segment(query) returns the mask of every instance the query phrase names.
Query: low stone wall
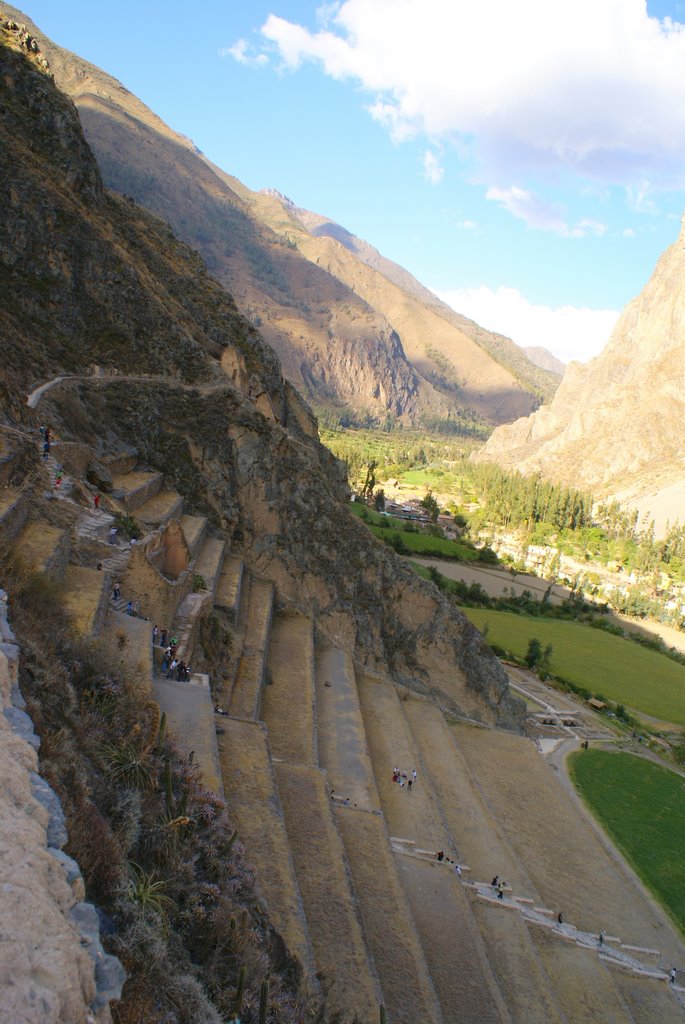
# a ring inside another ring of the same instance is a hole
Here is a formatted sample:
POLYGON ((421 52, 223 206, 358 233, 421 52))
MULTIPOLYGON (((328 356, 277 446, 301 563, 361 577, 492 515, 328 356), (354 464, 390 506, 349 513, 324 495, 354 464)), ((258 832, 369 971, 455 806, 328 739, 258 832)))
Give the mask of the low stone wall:
POLYGON ((110 1024, 109 1000, 120 998, 125 973, 118 959, 105 953, 100 942, 98 916, 94 905, 84 902, 85 890, 79 866, 61 850, 68 838, 60 802, 50 786, 37 774, 39 742, 18 687, 19 648, 7 619, 7 594, 0 590, 0 778, 0 819, 3 825, 0 840, 0 989, 3 993, 2 1018, 27 1024, 110 1024))

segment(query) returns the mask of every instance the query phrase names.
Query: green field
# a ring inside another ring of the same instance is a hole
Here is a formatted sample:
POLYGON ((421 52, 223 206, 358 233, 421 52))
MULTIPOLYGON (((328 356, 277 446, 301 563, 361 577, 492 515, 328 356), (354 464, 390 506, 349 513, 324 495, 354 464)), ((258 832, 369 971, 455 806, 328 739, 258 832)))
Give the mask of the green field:
POLYGON ((544 646, 552 643, 553 651, 550 663, 551 673, 636 711, 678 725, 685 725, 685 667, 663 655, 633 642, 575 622, 518 615, 514 613, 466 607, 461 610, 481 631, 488 624, 488 641, 522 659, 525 655, 529 640, 535 636, 544 646))
POLYGON ((667 909, 682 931, 685 932, 685 787, 683 777, 648 761, 628 754, 591 750, 574 752, 569 759, 570 775, 584 800, 646 885, 667 909))
POLYGON ((351 512, 361 518, 365 509, 368 516, 367 525, 374 535, 383 540, 393 533, 399 533, 402 541, 409 552, 419 555, 433 555, 437 557, 467 561, 474 561, 478 559, 478 551, 458 542, 431 536, 427 533, 407 531, 407 521, 381 515, 357 501, 349 505, 351 512))

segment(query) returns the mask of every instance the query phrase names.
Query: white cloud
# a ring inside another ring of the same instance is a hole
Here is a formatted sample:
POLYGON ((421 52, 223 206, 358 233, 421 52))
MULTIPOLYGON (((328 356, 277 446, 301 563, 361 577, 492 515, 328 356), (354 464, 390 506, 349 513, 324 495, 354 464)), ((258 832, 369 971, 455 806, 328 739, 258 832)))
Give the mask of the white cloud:
POLYGON ((458 222, 456 226, 458 229, 466 231, 475 231, 478 226, 477 222, 472 220, 466 219, 465 220, 458 222))
POLYGON ((646 180, 626 188, 627 205, 635 212, 656 215, 659 213, 658 207, 650 195, 651 191, 650 183, 646 180))
POLYGON ((271 14, 261 29, 267 47, 276 50, 284 67, 295 69, 306 61, 317 62, 330 77, 353 80, 370 95, 369 111, 399 139, 420 135, 466 143, 488 181, 499 184, 520 177, 521 170, 570 169, 600 183, 630 185, 647 177, 658 188, 683 183, 685 143, 685 27, 668 19, 662 21, 648 16, 645 0, 578 0, 573 4, 550 3, 546 0, 494 0, 474 5, 462 0, 345 0, 327 7, 322 25, 316 32, 271 14))
POLYGON ((486 329, 506 335, 522 347, 542 345, 564 362, 575 360, 583 362, 597 355, 608 341, 619 314, 616 310, 597 310, 568 306, 553 308, 531 304, 517 289, 501 286, 494 290, 486 286, 437 292, 441 299, 457 311, 473 320, 486 329))
POLYGON ((252 53, 249 45, 246 40, 241 38, 233 46, 229 47, 220 48, 218 52, 221 57, 226 57, 231 56, 238 62, 247 66, 254 67, 261 67, 268 64, 268 57, 263 53, 252 53))
POLYGON ((636 231, 632 228, 628 227, 623 230, 622 235, 623 237, 630 238, 635 237, 636 231))
POLYGON ((528 227, 554 233, 564 237, 581 238, 589 235, 602 236, 606 230, 605 225, 590 218, 584 218, 571 227, 564 218, 562 209, 556 205, 548 203, 534 193, 516 186, 512 186, 506 189, 494 187, 487 190, 486 199, 495 201, 515 217, 524 221, 528 227))
POLYGON ((441 164, 439 159, 434 152, 427 150, 424 154, 422 160, 425 179, 432 185, 438 185, 444 176, 444 169, 441 164))

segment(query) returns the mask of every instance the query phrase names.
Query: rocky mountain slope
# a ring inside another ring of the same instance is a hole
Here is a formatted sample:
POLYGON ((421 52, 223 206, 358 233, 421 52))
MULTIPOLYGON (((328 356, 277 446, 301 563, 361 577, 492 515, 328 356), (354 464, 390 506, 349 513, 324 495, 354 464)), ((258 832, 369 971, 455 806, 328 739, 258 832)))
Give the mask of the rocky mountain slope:
POLYGON ((277 351, 287 378, 317 405, 351 409, 355 415, 410 422, 453 418, 465 425, 502 423, 529 412, 554 391, 555 379, 535 368, 509 340, 491 335, 449 310, 405 272, 373 252, 365 243, 357 242, 355 251, 322 234, 310 234, 301 223, 248 189, 205 159, 189 140, 175 134, 124 87, 101 70, 52 44, 21 13, 8 8, 35 33, 60 86, 77 103, 85 132, 108 186, 131 197, 169 222, 177 235, 199 250, 213 275, 231 291, 239 308, 277 351))
POLYGON ((523 349, 527 356, 534 364, 559 376, 563 376, 566 364, 556 357, 547 349, 541 346, 527 346, 523 349))
MULTIPOLYGON (((665 1024, 681 1023, 682 1013, 654 956, 681 963, 682 944, 667 921, 611 858, 523 731, 525 707, 510 694, 505 671, 457 608, 348 514, 342 468, 319 443, 308 407, 283 378, 277 358, 191 251, 158 218, 104 188, 71 101, 58 91, 26 34, 0 19, 0 169, 8 198, 0 232, 3 351, 0 438, 0 577, 9 579, 11 623, 21 647, 17 679, 40 742, 38 766, 63 801, 69 853, 78 863, 108 951, 119 957, 128 976, 119 1000, 94 942, 78 1000, 108 1023, 110 998, 117 1024, 219 1024, 240 1014, 242 1022, 349 1024, 379 1019, 379 1003, 391 1023, 560 1024, 577 1018, 641 1024, 646 1011, 665 1024), (175 635, 190 678, 162 670, 163 647, 153 644, 152 622, 175 635), (52 426, 53 449, 42 458, 38 422, 52 426), (595 935, 610 927, 613 946, 597 954, 595 935), (496 898, 488 879, 503 871, 509 883, 496 898), (407 773, 406 786, 391 780, 395 763, 407 773), (136 545, 108 532, 138 532, 136 545)), ((1 944, 13 985, 11 1013, 29 1024, 73 1024, 81 1011, 63 997, 81 984, 44 970, 45 930, 36 893, 23 898, 22 971, 12 970, 13 943, 1 944)), ((7 924, 16 894, 15 846, 0 849, 0 918, 7 924)), ((44 830, 33 829, 34 864, 46 864, 44 830)), ((31 809, 18 788, 12 801, 31 809)))
MULTIPOLYGON (((285 196, 273 189, 264 189, 264 193, 278 199, 287 211, 315 238, 330 238, 338 242, 371 270, 376 271, 409 296, 413 297, 454 328, 443 356, 455 362, 465 357, 458 354, 463 334, 492 357, 499 366, 510 372, 523 388, 537 394, 546 402, 550 401, 558 386, 564 367, 562 363, 544 349, 522 349, 505 336, 486 330, 452 309, 402 267, 385 257, 372 246, 328 218, 296 206, 285 196)), ((440 368, 440 358, 429 371, 435 374, 440 368)), ((410 333, 415 325, 410 321, 410 333)))
POLYGON ((570 364, 552 404, 529 417, 495 430, 480 457, 592 489, 598 497, 614 495, 655 519, 661 531, 667 522, 685 521, 685 460, 682 449, 681 431, 685 409, 685 294, 682 284, 685 272, 685 234, 682 229, 679 238, 662 256, 642 293, 625 308, 603 353, 586 364, 570 364))

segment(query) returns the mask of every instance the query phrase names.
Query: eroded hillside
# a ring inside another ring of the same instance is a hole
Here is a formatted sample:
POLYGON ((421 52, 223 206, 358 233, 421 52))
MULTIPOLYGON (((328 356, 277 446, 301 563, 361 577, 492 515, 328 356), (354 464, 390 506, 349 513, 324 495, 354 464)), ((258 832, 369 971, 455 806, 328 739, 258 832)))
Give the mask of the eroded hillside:
POLYGON ((643 292, 625 308, 604 351, 586 364, 571 363, 552 403, 529 417, 496 429, 479 456, 531 473, 538 472, 559 481, 591 488, 597 497, 616 496, 656 521, 657 529, 663 533, 667 522, 685 521, 684 459, 682 454, 681 429, 685 407, 683 368, 685 363, 683 279, 683 230, 678 239, 662 256, 643 292))
POLYGON ((278 354, 287 378, 313 402, 389 422, 454 419, 464 429, 487 431, 488 425, 506 422, 537 407, 555 389, 510 341, 488 333, 446 307, 405 273, 399 283, 385 274, 392 265, 387 260, 375 267, 332 240, 308 234, 294 218, 274 218, 267 202, 205 159, 189 140, 176 134, 110 75, 55 45, 28 22, 49 59, 58 84, 77 104, 85 132, 109 187, 134 199, 168 221, 177 235, 199 250, 212 274, 231 291, 239 307, 278 354))

